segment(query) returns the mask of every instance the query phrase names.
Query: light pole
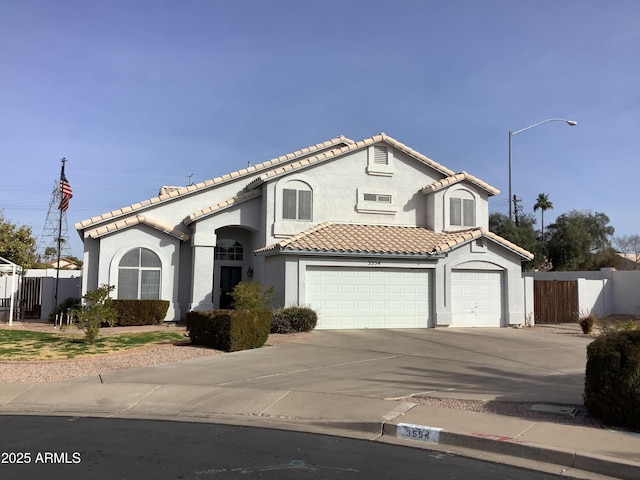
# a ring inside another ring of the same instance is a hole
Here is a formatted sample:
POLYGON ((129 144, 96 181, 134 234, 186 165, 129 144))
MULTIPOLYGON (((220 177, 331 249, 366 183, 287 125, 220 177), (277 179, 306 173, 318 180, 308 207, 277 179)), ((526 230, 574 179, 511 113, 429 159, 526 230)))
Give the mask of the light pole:
POLYGON ((512 195, 512 137, 515 135, 548 122, 557 121, 561 121, 566 123, 570 126, 576 126, 578 122, 571 120, 559 118, 549 118, 526 127, 516 131, 509 131, 509 200, 509 219, 513 222, 512 195))

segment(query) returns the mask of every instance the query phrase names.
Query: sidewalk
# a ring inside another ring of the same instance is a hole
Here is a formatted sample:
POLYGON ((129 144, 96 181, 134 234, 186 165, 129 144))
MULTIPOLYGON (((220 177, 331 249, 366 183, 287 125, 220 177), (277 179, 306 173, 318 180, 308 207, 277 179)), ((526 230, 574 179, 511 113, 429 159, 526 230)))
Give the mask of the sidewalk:
MULTIPOLYGON (((128 382, 120 376, 94 376, 47 384, 5 384, 0 386, 0 415, 22 414, 88 416, 115 418, 149 418, 183 421, 258 425, 267 427, 299 430, 361 438, 461 454, 499 462, 519 465, 573 478, 601 478, 640 479, 640 434, 623 431, 422 405, 406 400, 392 400, 356 394, 341 394, 304 391, 304 387, 266 385, 256 388, 256 383, 227 385, 217 381, 214 386, 165 383, 154 379, 160 372, 193 371, 188 369, 210 364, 210 360, 199 359, 140 370, 137 375, 141 380, 128 382)), ((221 356, 216 361, 228 366, 229 362, 252 361, 265 358, 256 351, 221 356)))
POLYGON ((86 379, 39 385, 6 384, 0 390, 0 414, 34 414, 105 417, 110 418, 148 418, 204 422, 261 425, 278 428, 312 431, 407 444, 419 447, 432 448, 511 463, 520 459, 534 461, 533 468, 576 478, 604 478, 590 474, 632 480, 640 478, 640 435, 626 432, 528 420, 518 418, 416 405, 410 402, 382 400, 329 394, 216 387, 130 384, 101 384, 99 378, 95 378, 88 384, 86 379), (431 442, 420 440, 427 432, 431 432, 431 442), (434 440, 435 429, 440 429, 438 438, 434 440), (401 436, 406 431, 413 439, 401 436))

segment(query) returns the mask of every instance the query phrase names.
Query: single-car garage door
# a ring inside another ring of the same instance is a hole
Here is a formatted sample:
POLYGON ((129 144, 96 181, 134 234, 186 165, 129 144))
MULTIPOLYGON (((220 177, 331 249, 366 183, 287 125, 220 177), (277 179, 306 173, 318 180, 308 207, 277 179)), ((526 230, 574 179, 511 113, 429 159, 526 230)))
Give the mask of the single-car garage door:
POLYGON ((452 302, 452 327, 502 327, 503 310, 502 301, 503 281, 502 272, 496 271, 453 270, 451 282, 452 302))
POLYGON ((306 301, 318 314, 318 329, 402 328, 423 328, 429 326, 429 270, 376 267, 368 268, 338 267, 308 267, 306 271, 306 301))

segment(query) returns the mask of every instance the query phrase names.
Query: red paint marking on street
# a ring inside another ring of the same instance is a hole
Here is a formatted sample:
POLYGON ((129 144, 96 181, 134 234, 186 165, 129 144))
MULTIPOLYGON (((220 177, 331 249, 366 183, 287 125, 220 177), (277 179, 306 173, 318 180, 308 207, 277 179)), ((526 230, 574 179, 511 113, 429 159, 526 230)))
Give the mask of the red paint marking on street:
POLYGON ((471 435, 476 437, 488 439, 497 441, 515 443, 522 444, 525 442, 510 437, 498 436, 489 434, 477 433, 471 433, 471 435))

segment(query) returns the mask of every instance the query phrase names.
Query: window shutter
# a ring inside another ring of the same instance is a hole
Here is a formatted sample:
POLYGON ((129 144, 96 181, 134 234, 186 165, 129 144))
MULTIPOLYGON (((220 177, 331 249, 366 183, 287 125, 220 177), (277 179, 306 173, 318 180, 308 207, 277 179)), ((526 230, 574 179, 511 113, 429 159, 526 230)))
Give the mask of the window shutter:
POLYGON ((283 189, 283 210, 282 217, 285 219, 296 219, 296 201, 297 191, 292 189, 283 189))
POLYGON ((461 226, 462 224, 462 199, 458 198, 450 198, 450 225, 461 226))
POLYGON ((388 150, 386 146, 374 146, 374 164, 384 165, 388 165, 388 150))
POLYGON ((300 190, 302 191, 298 191, 299 196, 298 215, 299 220, 312 220, 312 191, 304 191, 300 190))

